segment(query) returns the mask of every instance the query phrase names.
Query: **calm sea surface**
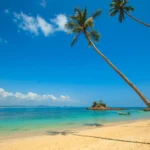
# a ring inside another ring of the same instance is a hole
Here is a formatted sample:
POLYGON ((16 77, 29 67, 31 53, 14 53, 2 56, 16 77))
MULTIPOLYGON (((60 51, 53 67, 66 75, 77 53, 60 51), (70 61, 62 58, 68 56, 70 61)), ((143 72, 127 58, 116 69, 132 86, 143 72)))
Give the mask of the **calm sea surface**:
POLYGON ((13 135, 17 133, 21 134, 29 132, 42 132, 52 130, 54 131, 59 130, 66 130, 74 128, 78 128, 83 127, 95 125, 106 125, 110 123, 114 123, 124 121, 128 121, 144 119, 150 119, 150 112, 145 112, 140 109, 142 108, 130 108, 129 110, 125 110, 122 112, 130 112, 132 116, 126 116, 118 115, 117 111, 95 111, 87 110, 84 108, 67 107, 57 108, 37 108, 37 107, 11 108, 0 107, 0 136, 8 135, 9 136, 13 135))

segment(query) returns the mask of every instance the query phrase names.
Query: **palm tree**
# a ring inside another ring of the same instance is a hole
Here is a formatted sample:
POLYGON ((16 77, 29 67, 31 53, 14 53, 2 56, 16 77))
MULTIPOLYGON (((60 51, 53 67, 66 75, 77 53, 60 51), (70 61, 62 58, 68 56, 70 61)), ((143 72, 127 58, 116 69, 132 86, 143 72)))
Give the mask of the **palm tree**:
POLYGON ((100 9, 98 10, 89 17, 88 16, 86 7, 84 10, 83 10, 76 8, 74 10, 75 14, 74 16, 70 16, 70 20, 65 26, 69 33, 73 33, 76 34, 72 41, 71 46, 72 46, 76 43, 78 38, 80 35, 81 34, 85 35, 85 37, 88 41, 88 42, 101 57, 107 62, 109 66, 113 68, 115 72, 117 72, 122 78, 140 97, 148 107, 150 107, 150 103, 148 102, 146 98, 136 87, 131 81, 129 81, 127 77, 120 71, 115 66, 107 57, 100 52, 93 42, 98 42, 100 35, 98 31, 94 30, 93 31, 94 23, 94 19, 100 15, 101 14, 101 10, 100 9))
POLYGON ((94 107, 98 106, 98 103, 95 101, 94 100, 92 107, 94 107))
POLYGON ((115 16, 118 12, 119 14, 119 22, 120 22, 124 21, 122 20, 125 19, 125 14, 129 16, 129 17, 142 24, 148 27, 150 27, 150 25, 137 19, 131 15, 130 14, 131 11, 134 11, 134 8, 131 6, 127 6, 128 2, 128 0, 112 0, 112 4, 111 2, 110 7, 111 7, 110 12, 109 10, 111 16, 115 16))

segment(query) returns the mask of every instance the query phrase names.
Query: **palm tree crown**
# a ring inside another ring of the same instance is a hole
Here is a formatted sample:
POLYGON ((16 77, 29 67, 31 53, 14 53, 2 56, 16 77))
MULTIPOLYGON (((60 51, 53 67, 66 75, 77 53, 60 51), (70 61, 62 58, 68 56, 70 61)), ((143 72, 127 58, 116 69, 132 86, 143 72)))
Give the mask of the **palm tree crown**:
POLYGON ((109 10, 111 16, 115 16, 118 12, 119 14, 119 22, 120 22, 124 21, 122 20, 125 19, 125 14, 137 22, 144 25, 148 27, 150 27, 150 24, 148 24, 134 17, 130 14, 130 12, 135 10, 134 9, 132 6, 127 6, 128 2, 128 0, 112 0, 112 4, 111 2, 110 7, 111 7, 110 12, 109 10))
POLYGON ((123 20, 124 18, 125 20, 125 15, 123 14, 128 13, 135 10, 134 9, 132 6, 127 6, 128 2, 127 0, 112 0, 112 4, 111 2, 110 7, 111 7, 110 11, 109 11, 111 16, 115 16, 118 12, 119 14, 119 21, 122 22, 123 20))
POLYGON ((80 34, 84 34, 87 39, 87 36, 92 40, 95 42, 99 42, 98 41, 100 37, 100 35, 98 31, 94 30, 93 31, 94 23, 94 19, 100 15, 101 14, 101 10, 99 9, 89 17, 88 16, 87 9, 85 8, 84 10, 78 9, 80 8, 75 8, 74 11, 75 15, 74 16, 70 16, 70 22, 68 22, 65 26, 67 30, 71 33, 75 33, 76 34, 72 41, 71 46, 72 46, 76 43, 78 38, 80 34))

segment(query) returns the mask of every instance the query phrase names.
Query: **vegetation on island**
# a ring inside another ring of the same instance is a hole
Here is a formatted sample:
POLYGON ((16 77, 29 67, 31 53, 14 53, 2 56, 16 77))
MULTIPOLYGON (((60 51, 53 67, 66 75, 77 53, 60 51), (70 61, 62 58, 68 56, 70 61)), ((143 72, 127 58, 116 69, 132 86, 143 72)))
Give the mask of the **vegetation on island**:
MULTIPOLYGON (((84 9, 75 8, 74 11, 74 15, 70 16, 70 20, 65 26, 69 33, 74 34, 76 34, 75 35, 71 43, 71 46, 75 46, 74 45, 77 41, 79 38, 81 34, 83 34, 88 42, 89 45, 93 47, 96 53, 98 53, 99 56, 103 58, 106 63, 125 81, 138 95, 149 108, 150 108, 150 104, 149 102, 139 89, 118 69, 102 52, 98 49, 94 43, 99 41, 100 35, 100 33, 94 29, 94 22, 97 17, 100 16, 101 12, 101 9, 99 9, 89 16, 86 8, 84 9)), ((125 12, 121 13, 122 9, 131 11, 133 9, 130 7, 125 7, 126 1, 127 0, 113 0, 113 3, 111 4, 112 8, 111 11, 111 15, 114 14, 114 15, 118 12, 120 12, 120 20, 121 22, 124 18, 124 14, 125 12), (119 2, 123 2, 121 3, 119 5, 119 2)))
POLYGON ((100 102, 94 101, 92 107, 107 107, 107 106, 102 100, 98 101, 100 102))
POLYGON ((108 110, 123 110, 123 108, 112 108, 107 106, 103 101, 103 100, 98 101, 100 102, 94 101, 92 106, 86 109, 89 110, 101 110, 99 111, 108 110))

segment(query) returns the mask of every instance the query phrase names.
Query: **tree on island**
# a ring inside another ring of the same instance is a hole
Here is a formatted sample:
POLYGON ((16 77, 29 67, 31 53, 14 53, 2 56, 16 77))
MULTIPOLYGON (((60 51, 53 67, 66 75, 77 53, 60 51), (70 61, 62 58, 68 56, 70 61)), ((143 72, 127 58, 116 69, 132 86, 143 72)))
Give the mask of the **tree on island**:
POLYGON ((102 107, 100 106, 104 107, 107 107, 105 103, 101 100, 100 99, 99 103, 96 101, 94 101, 92 107, 102 107))
POLYGON ((101 14, 101 10, 100 9, 98 10, 90 16, 88 16, 87 9, 81 10, 77 8, 74 9, 75 14, 74 16, 70 16, 70 20, 65 26, 67 30, 71 33, 72 33, 76 34, 72 41, 71 46, 73 46, 77 41, 80 35, 83 34, 87 40, 90 46, 92 46, 96 52, 97 53, 102 57, 105 61, 120 77, 136 92, 146 105, 150 108, 150 104, 149 102, 139 89, 119 70, 104 54, 100 51, 99 50, 94 43, 99 41, 100 35, 98 31, 94 30, 93 31, 94 24, 94 20, 101 14))
POLYGON ((92 107, 97 107, 98 106, 98 102, 94 101, 92 107))
POLYGON ((99 105, 105 107, 107 107, 105 103, 104 104, 103 100, 100 100, 99 105))

